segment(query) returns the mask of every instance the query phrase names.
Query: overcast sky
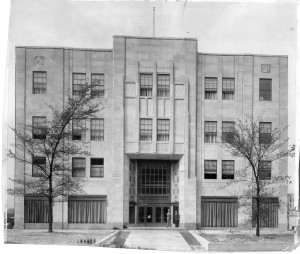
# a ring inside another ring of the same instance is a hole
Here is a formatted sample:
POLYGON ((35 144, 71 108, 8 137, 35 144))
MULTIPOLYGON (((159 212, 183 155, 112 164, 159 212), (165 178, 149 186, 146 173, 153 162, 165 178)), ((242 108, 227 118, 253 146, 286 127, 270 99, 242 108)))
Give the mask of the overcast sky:
MULTIPOLYGON (((94 48, 112 48, 112 35, 152 36, 152 8, 156 6, 156 21, 155 34, 159 37, 192 37, 198 39, 198 51, 206 53, 237 53, 274 54, 289 55, 289 135, 291 143, 295 143, 295 112, 296 92, 295 85, 296 55, 297 51, 296 36, 297 29, 296 24, 296 4, 291 1, 287 3, 218 3, 164 2, 116 2, 49 0, 12 0, 11 5, 9 40, 8 84, 7 89, 8 103, 6 107, 9 115, 7 121, 10 126, 14 126, 14 90, 15 86, 14 82, 15 46, 52 46, 94 48)), ((9 161, 8 166, 9 170, 8 175, 12 177, 14 166, 13 161, 9 161)), ((13 134, 9 132, 8 142, 13 143, 13 134)), ((292 160, 290 160, 289 169, 294 170, 292 160)), ((12 207, 13 201, 9 200, 8 206, 12 207)))

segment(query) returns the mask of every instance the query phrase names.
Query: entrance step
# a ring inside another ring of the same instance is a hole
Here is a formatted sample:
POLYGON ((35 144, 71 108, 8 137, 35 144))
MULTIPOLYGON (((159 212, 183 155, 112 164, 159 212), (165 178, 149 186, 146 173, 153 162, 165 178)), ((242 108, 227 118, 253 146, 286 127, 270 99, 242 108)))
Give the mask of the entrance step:
POLYGON ((181 230, 185 230, 185 228, 177 227, 179 228, 174 227, 170 228, 164 227, 129 227, 126 229, 131 230, 178 230, 176 231, 181 230))

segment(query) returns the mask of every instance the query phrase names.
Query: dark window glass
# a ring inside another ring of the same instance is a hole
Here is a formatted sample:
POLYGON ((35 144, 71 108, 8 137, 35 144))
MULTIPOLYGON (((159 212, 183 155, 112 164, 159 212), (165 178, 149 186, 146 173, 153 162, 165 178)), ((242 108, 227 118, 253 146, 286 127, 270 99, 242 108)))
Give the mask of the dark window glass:
POLYGON ((91 158, 91 166, 90 177, 104 177, 104 159, 102 158, 91 158))
POLYGON ((140 96, 147 96, 151 97, 152 95, 153 79, 153 75, 151 74, 140 74, 140 96))
POLYGON ((217 179, 217 160, 205 160, 204 163, 204 179, 217 179))
POLYGON ((85 139, 86 123, 85 119, 73 119, 72 127, 72 139, 75 140, 83 140, 85 139))
POLYGON ((169 138, 170 124, 168 119, 158 119, 157 122, 157 141, 169 141, 169 138))
POLYGON ((232 160, 223 160, 222 163, 222 179, 234 179, 234 161, 232 160))
POLYGON ((92 88, 92 95, 95 95, 103 97, 105 95, 104 78, 104 74, 91 74, 91 78, 92 84, 91 82, 92 88))
POLYGON ((158 74, 157 77, 157 96, 160 97, 169 97, 170 95, 170 75, 168 74, 158 74))
POLYGON ((72 176, 75 177, 85 177, 85 174, 86 162, 85 158, 72 158, 72 176))
POLYGON ((262 101, 271 101, 272 99, 272 79, 259 79, 259 100, 262 101))
POLYGON ((103 141, 104 139, 104 119, 91 119, 91 140, 94 141, 103 141))
POLYGON ((235 123, 233 122, 224 122, 226 121, 222 122, 222 142, 226 143, 226 142, 228 143, 232 143, 234 139, 234 136, 232 131, 233 131, 235 123))
POLYGON ((46 137, 46 117, 37 116, 33 116, 33 135, 33 139, 45 139, 46 137))
POLYGON ((140 141, 152 141, 152 119, 140 119, 140 141))
POLYGON ((36 71, 34 72, 33 73, 33 94, 46 94, 47 86, 47 73, 45 72, 36 71))
POLYGON ((271 180, 271 161, 261 161, 259 162, 258 175, 260 180, 271 180))
POLYGON ((269 122, 260 122, 259 125, 259 140, 260 144, 268 144, 270 143, 272 138, 271 135, 272 124, 269 122))
POLYGON ((46 168, 46 157, 33 157, 32 162, 32 176, 35 177, 39 177, 44 175, 45 174, 44 172, 46 168))
POLYGON ((86 74, 84 73, 73 73, 73 95, 78 95, 80 91, 82 88, 82 86, 86 84, 86 74))
POLYGON ((235 86, 235 79, 233 78, 223 78, 222 81, 222 99, 225 100, 234 100, 235 86))
POLYGON ((217 137, 217 122, 206 121, 205 124, 204 128, 205 130, 204 142, 207 143, 216 143, 217 137))
POLYGON ((207 77, 209 78, 205 78, 205 99, 212 100, 216 100, 217 98, 217 90, 218 82, 217 78, 213 78, 207 77))

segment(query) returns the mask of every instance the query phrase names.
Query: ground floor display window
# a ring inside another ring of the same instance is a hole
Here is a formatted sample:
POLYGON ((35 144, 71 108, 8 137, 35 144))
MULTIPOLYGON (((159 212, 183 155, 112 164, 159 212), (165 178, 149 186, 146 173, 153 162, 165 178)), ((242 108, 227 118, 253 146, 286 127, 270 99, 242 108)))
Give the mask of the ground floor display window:
MULTIPOLYGON (((260 202, 260 226, 263 227, 278 227, 278 214, 279 202, 278 198, 272 198, 263 198, 260 202)), ((256 226, 257 214, 257 207, 256 200, 254 197, 252 200, 252 226, 254 227, 256 226)))
POLYGON ((201 197, 201 227, 237 227, 238 223, 238 199, 234 197, 233 198, 229 197, 201 197))
POLYGON ((71 223, 106 223, 106 216, 107 212, 106 211, 107 197, 105 196, 69 196, 68 203, 68 222, 71 223))
POLYGON ((48 199, 46 197, 34 196, 25 196, 25 198, 24 203, 25 201, 24 208, 25 218, 25 223, 48 223, 48 219, 49 209, 48 199))

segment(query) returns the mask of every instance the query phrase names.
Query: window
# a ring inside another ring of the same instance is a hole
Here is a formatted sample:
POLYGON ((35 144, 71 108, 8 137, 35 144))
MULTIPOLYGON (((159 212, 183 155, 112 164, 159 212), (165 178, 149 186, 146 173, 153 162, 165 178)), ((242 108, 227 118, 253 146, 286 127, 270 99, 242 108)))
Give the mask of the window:
POLYGON ((32 176, 35 177, 39 177, 44 175, 45 174, 44 170, 46 169, 46 157, 33 157, 32 162, 32 176))
POLYGON ((235 86, 235 79, 233 78, 223 78, 222 83, 222 99, 225 100, 234 100, 235 86))
POLYGON ((217 90, 218 82, 217 78, 205 78, 205 99, 212 100, 216 100, 217 98, 217 90))
POLYGON ((232 143, 234 140, 234 136, 232 130, 233 132, 235 123, 233 122, 224 122, 226 121, 222 122, 222 142, 225 143, 232 143))
POLYGON ((169 135, 170 127, 169 120, 167 119, 158 119, 157 122, 157 141, 169 141, 169 135))
POLYGON ((91 119, 91 140, 94 141, 103 141, 104 139, 104 119, 91 119))
POLYGON ((261 79, 263 78, 259 79, 259 100, 262 101, 271 101, 272 99, 272 79, 261 79))
POLYGON ((207 143, 216 143, 217 133, 217 122, 213 122, 207 121, 205 123, 205 131, 204 142, 207 143))
POLYGON ((24 199, 24 219, 25 223, 48 223, 49 205, 47 197, 35 196, 25 196, 24 199))
MULTIPOLYGON (((278 215, 279 201, 277 197, 261 197, 260 202, 260 226, 263 227, 278 227, 278 215)), ((252 226, 254 227, 256 226, 257 214, 257 202, 255 198, 253 196, 252 203, 252 226)))
POLYGON ((102 158, 91 158, 91 162, 90 177, 104 177, 104 159, 102 158))
POLYGON ((234 179, 234 160, 223 160, 222 163, 222 179, 234 179))
POLYGON ((140 74, 140 96, 152 96, 153 78, 152 74, 140 74))
POLYGON ((107 196, 91 196, 85 195, 87 196, 68 196, 68 222, 71 223, 106 223, 107 211, 107 196))
POLYGON ((258 174, 260 180, 271 180, 271 161, 259 161, 258 174))
POLYGON ((47 72, 40 72, 34 71, 33 74, 33 94, 46 94, 47 86, 47 72))
POLYGON ((85 138, 85 133, 86 125, 85 127, 86 121, 85 119, 73 119, 72 126, 72 139, 75 140, 84 140, 85 138))
POLYGON ((260 122, 259 125, 259 140, 260 144, 269 144, 271 141, 271 129, 272 127, 270 122, 260 122))
POLYGON ((140 119, 140 141, 152 141, 152 119, 140 119))
POLYGON ((72 176, 75 177, 85 177, 85 174, 86 162, 85 158, 72 158, 72 176))
POLYGON ((85 85, 86 83, 86 74, 82 73, 73 73, 73 95, 79 95, 80 90, 82 89, 82 85, 85 85))
POLYGON ((46 137, 46 117, 40 116, 33 116, 32 120, 33 122, 33 139, 45 139, 46 137))
POLYGON ((238 227, 238 198, 234 197, 205 197, 201 196, 201 227, 238 227))
POLYGON ((204 163, 204 179, 217 179, 217 161, 215 160, 205 160, 204 163))
POLYGON ((170 75, 168 74, 158 74, 157 77, 157 96, 160 97, 169 97, 170 95, 170 75))
POLYGON ((91 92, 92 90, 92 95, 100 96, 103 97, 105 93, 104 82, 104 74, 91 74, 91 82, 92 80, 91 87, 92 87, 91 92))

